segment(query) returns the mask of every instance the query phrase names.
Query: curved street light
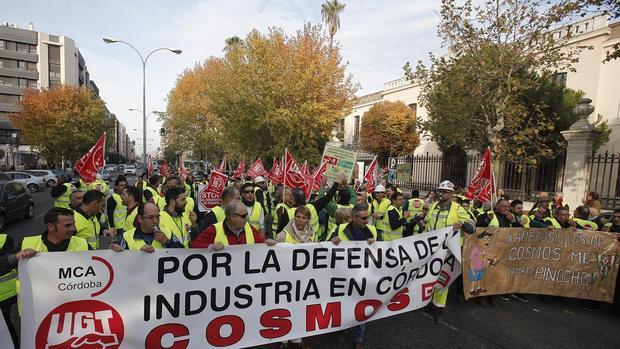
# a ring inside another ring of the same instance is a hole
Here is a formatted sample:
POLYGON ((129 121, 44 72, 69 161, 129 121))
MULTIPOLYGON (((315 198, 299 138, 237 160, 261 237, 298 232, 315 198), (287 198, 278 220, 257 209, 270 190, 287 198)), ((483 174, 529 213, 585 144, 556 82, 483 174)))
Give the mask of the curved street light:
MULTIPOLYGON (((146 108, 145 79, 145 75, 146 65, 149 59, 155 52, 162 51, 168 51, 174 53, 178 55, 182 53, 182 50, 177 48, 173 49, 164 47, 155 49, 149 53, 145 57, 140 53, 138 49, 129 43, 125 41, 109 37, 103 37, 103 41, 107 44, 118 43, 123 43, 127 45, 133 49, 138 55, 140 59, 142 64, 143 82, 143 105, 142 109, 143 119, 143 139, 146 139, 146 126, 147 116, 145 112, 146 108)), ((142 159, 145 166, 147 162, 146 157, 146 142, 143 142, 143 154, 142 159)))

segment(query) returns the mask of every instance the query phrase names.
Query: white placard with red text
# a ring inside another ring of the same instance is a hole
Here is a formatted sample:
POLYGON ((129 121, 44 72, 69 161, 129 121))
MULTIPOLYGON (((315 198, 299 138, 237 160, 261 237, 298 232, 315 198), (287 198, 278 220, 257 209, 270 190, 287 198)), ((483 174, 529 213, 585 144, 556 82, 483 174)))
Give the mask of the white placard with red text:
POLYGON ((176 344, 174 348, 245 347, 326 333, 354 326, 361 323, 420 308, 431 302, 433 287, 446 288, 460 273, 460 236, 447 228, 390 242, 343 242, 337 246, 329 242, 294 245, 283 243, 270 248, 264 244, 231 246, 217 252, 207 249, 158 250, 152 254, 136 251, 98 251, 40 254, 19 264, 22 304, 22 344, 24 348, 42 349, 58 345, 62 347, 133 348, 164 348, 176 344))

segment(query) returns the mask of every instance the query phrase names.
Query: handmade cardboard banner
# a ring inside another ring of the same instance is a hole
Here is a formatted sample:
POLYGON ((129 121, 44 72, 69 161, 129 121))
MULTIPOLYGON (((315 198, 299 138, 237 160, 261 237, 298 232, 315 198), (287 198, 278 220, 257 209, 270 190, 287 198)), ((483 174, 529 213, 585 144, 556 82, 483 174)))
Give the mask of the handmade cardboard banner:
POLYGON ((326 145, 323 152, 322 161, 326 163, 326 168, 325 175, 328 181, 332 182, 337 180, 340 174, 344 174, 347 182, 351 180, 352 171, 357 159, 357 152, 347 150, 336 146, 326 145))
POLYGON ((389 242, 357 242, 293 244, 282 243, 272 247, 262 244, 229 246, 220 251, 192 249, 157 250, 150 255, 141 251, 95 251, 68 253, 44 253, 20 262, 22 320, 21 337, 23 347, 41 349, 54 347, 155 348, 168 347, 191 348, 254 346, 340 330, 365 322, 420 308, 431 301, 434 288, 444 289, 460 274, 460 243, 458 234, 448 228, 389 242))
POLYGON ((463 276, 465 298, 498 294, 517 293, 542 294, 594 300, 612 303, 618 270, 618 242, 615 235, 603 232, 567 229, 489 228, 478 228, 475 234, 466 236, 463 248, 463 276))

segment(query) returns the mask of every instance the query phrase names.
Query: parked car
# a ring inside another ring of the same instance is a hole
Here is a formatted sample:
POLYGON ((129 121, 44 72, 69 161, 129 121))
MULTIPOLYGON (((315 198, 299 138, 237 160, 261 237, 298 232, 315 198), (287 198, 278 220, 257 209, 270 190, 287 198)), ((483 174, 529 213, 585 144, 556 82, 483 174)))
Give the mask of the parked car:
POLYGON ((136 167, 133 165, 128 165, 124 167, 124 174, 127 175, 136 175, 136 167))
POLYGON ((58 182, 58 176, 53 173, 52 171, 48 170, 26 170, 22 172, 24 172, 32 174, 36 176, 42 176, 45 178, 46 184, 48 187, 55 186, 58 182))
POLYGON ((128 165, 124 164, 119 164, 117 167, 118 170, 124 170, 124 168, 128 165))
POLYGON ((5 172, 6 175, 12 180, 18 181, 24 184, 28 189, 31 193, 39 190, 45 188, 47 184, 44 177, 40 177, 29 173, 21 172, 5 172))
POLYGON ((30 219, 34 217, 34 202, 28 190, 23 183, 11 180, 0 180, 0 231, 5 231, 5 224, 9 221, 23 218, 30 219))
POLYGON ((3 181, 7 180, 11 180, 11 178, 5 174, 4 173, 0 173, 0 180, 3 181))
POLYGON ((107 164, 105 167, 105 169, 111 172, 113 172, 117 171, 117 166, 114 164, 107 164))

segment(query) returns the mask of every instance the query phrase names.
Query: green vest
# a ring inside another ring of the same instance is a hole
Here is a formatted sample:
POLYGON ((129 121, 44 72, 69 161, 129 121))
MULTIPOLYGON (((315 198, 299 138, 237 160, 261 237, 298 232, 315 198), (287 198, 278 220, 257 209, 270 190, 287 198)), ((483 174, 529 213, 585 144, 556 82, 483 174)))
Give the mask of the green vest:
POLYGON ((582 227, 587 230, 591 230, 595 231, 598 230, 598 226, 596 223, 589 220, 582 219, 578 218, 573 218, 574 221, 582 227))
POLYGON ((114 227, 118 229, 123 229, 125 225, 126 214, 127 212, 127 208, 123 205, 122 200, 119 194, 113 192, 112 197, 116 204, 113 214, 114 223, 114 227))
POLYGON ((172 232, 182 243, 184 247, 188 248, 190 239, 190 228, 191 224, 188 218, 184 217, 183 215, 175 217, 171 216, 168 212, 164 211, 160 211, 160 225, 163 231, 168 230, 172 232))
POLYGON ((63 194, 55 199, 54 206, 57 207, 65 208, 69 209, 70 199, 71 194, 74 188, 72 184, 70 183, 63 183, 62 185, 66 187, 67 189, 63 194))
MULTIPOLYGON (((371 207, 371 213, 377 213, 380 215, 385 216, 390 205, 391 205, 391 201, 387 198, 383 198, 379 204, 376 200, 372 200, 371 207)), ((377 229, 383 231, 387 231, 390 229, 389 224, 386 227, 384 219, 374 220, 374 224, 377 229)))
POLYGON ((523 226, 524 227, 529 228, 531 220, 530 219, 527 215, 523 214, 520 216, 516 217, 518 220, 523 226))
MULTIPOLYGON (((338 236, 341 241, 350 241, 350 240, 345 233, 346 227, 351 223, 347 223, 343 224, 338 225, 338 236)), ((372 235, 375 240, 377 239, 377 231, 376 227, 368 224, 366 226, 370 231, 372 235)))
POLYGON ((255 229, 260 230, 260 220, 262 212, 262 206, 256 201, 254 201, 251 214, 248 218, 248 223, 254 227, 255 229))
MULTIPOLYGON (((223 227, 224 221, 215 224, 214 226, 216 231, 216 235, 214 241, 214 242, 219 242, 225 246, 229 245, 228 239, 225 232, 224 225, 223 227)), ((254 244, 255 242, 253 233, 250 224, 246 222, 244 230, 246 237, 246 244, 254 244)))
POLYGON ((75 223, 76 231, 75 236, 84 238, 90 245, 94 250, 98 249, 99 243, 98 239, 101 228, 96 216, 91 217, 88 219, 81 214, 77 211, 74 211, 75 223))
POLYGON ((554 228, 562 228, 562 227, 558 221, 555 218, 551 217, 547 217, 543 220, 546 222, 547 222, 551 223, 554 228))
POLYGON ((123 231, 127 231, 131 230, 135 228, 134 223, 135 220, 137 216, 138 209, 137 205, 128 215, 126 213, 126 216, 124 220, 122 225, 123 231))
MULTIPOLYGON (((46 245, 42 242, 41 236, 30 236, 24 238, 22 242, 22 250, 29 248, 34 250, 38 252, 49 252, 46 245)), ((87 251, 88 249, 88 242, 83 238, 75 236, 71 236, 66 252, 87 251)))
POLYGON ((284 208, 284 212, 288 212, 290 208, 284 203, 278 203, 275 208, 272 212, 273 217, 272 224, 272 231, 275 233, 276 232, 279 220, 279 216, 277 213, 280 208, 284 208))
MULTIPOLYGON (((151 192, 153 200, 153 203, 157 205, 161 209, 159 201, 163 200, 162 199, 157 191, 158 190, 156 190, 149 186, 147 186, 145 190, 151 192)), ((165 198, 163 201, 165 202, 165 198)))
POLYGON ((214 214, 218 223, 223 221, 225 218, 225 213, 224 209, 220 206, 216 206, 211 209, 211 210, 214 214))
POLYGON ((426 232, 451 226, 456 223, 460 222, 460 219, 458 215, 458 208, 460 207, 456 202, 451 202, 446 221, 437 221, 437 216, 440 211, 438 209, 436 214, 435 210, 438 206, 439 202, 437 201, 432 203, 429 209, 427 216, 428 218, 425 229, 426 232))
POLYGON ((410 213, 410 217, 406 221, 411 222, 415 217, 418 213, 422 212, 425 204, 425 200, 417 198, 413 198, 408 200, 408 206, 406 211, 410 213))
MULTIPOLYGON (((144 240, 140 239, 135 239, 134 236, 135 232, 135 228, 125 232, 124 231, 123 238, 126 242, 129 249, 132 250, 139 250, 146 244, 144 240)), ((156 249, 160 249, 164 248, 162 244, 158 240, 153 239, 151 246, 156 249)), ((167 238, 170 239, 173 237, 170 231, 165 229, 162 231, 167 238)))
MULTIPOLYGON (((16 296, 17 292, 16 287, 16 279, 17 273, 15 269, 13 269, 0 277, 0 302, 8 299, 12 297, 16 296)), ((7 236, 6 234, 0 234, 0 249, 3 248, 6 242, 7 236)))
POLYGON ((403 214, 402 209, 398 209, 394 206, 390 205, 386 213, 383 218, 383 222, 387 229, 382 231, 382 235, 383 241, 389 241, 402 238, 403 236, 403 228, 402 226, 394 230, 391 228, 389 220, 389 212, 394 210, 398 213, 399 219, 403 219, 403 214))

